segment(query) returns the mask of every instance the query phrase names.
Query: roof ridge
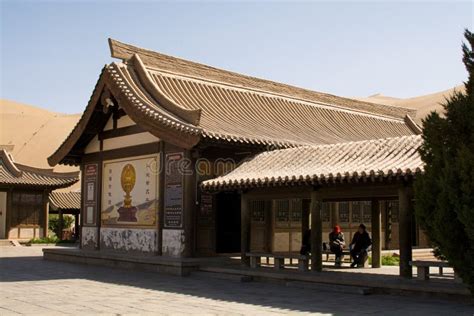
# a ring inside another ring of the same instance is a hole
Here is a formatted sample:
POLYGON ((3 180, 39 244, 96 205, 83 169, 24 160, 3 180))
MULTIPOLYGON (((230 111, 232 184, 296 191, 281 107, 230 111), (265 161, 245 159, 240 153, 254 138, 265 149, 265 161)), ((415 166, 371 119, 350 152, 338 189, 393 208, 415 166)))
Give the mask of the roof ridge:
POLYGON ((417 111, 407 108, 387 105, 362 101, 311 90, 260 78, 250 76, 230 71, 172 56, 128 44, 109 38, 109 45, 112 57, 125 61, 131 58, 135 54, 141 55, 143 63, 147 66, 155 66, 161 69, 172 69, 181 73, 192 72, 196 75, 202 76, 206 78, 212 77, 218 80, 239 86, 238 82, 246 82, 240 86, 245 87, 251 86, 261 86, 262 89, 272 91, 281 91, 279 93, 292 95, 297 94, 310 95, 321 98, 335 98, 350 103, 339 107, 346 107, 352 109, 356 109, 362 112, 376 113, 381 114, 375 110, 383 111, 385 115, 395 117, 402 118, 407 114, 413 114, 417 111), (368 109, 374 107, 378 109, 368 109), (282 90, 287 90, 286 93, 282 90))
POLYGON ((17 163, 15 163, 13 156, 8 152, 4 149, 0 149, 0 158, 5 166, 10 172, 10 173, 16 177, 20 177, 22 173, 22 171, 17 167, 17 163))
POLYGON ((377 143, 385 141, 389 141, 395 139, 422 138, 422 135, 404 135, 402 136, 395 136, 383 138, 349 141, 334 143, 327 144, 309 145, 304 145, 287 148, 279 149, 268 151, 262 152, 262 154, 270 154, 273 152, 277 151, 281 152, 294 150, 295 151, 305 149, 312 149, 332 147, 347 145, 355 145, 365 143, 377 143))
POLYGON ((322 108, 326 108, 330 110, 341 111, 359 115, 365 115, 381 119, 394 120, 402 121, 404 118, 366 111, 342 106, 337 104, 333 104, 326 102, 313 100, 306 98, 302 98, 294 96, 252 87, 245 87, 240 85, 236 85, 228 82, 224 82, 207 78, 189 75, 184 74, 152 67, 146 65, 146 69, 158 72, 165 76, 171 76, 188 80, 196 81, 200 83, 217 85, 236 90, 241 90, 244 92, 256 93, 266 97, 282 98, 292 102, 304 103, 313 106, 317 106, 322 108))

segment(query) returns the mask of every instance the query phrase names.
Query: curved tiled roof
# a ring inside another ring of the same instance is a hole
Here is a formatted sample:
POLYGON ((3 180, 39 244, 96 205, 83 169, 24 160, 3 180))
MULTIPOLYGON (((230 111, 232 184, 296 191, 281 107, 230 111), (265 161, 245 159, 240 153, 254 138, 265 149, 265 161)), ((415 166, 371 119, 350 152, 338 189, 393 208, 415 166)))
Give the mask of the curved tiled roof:
POLYGON ((64 210, 79 210, 81 205, 81 192, 56 192, 54 191, 50 193, 49 198, 50 207, 55 210, 61 209, 64 210))
MULTIPOLYGON (((51 165, 62 162, 70 153, 86 129, 103 92, 108 89, 129 116, 148 131, 158 137, 183 148, 192 148, 202 139, 257 145, 271 145, 278 148, 325 144, 418 134, 418 127, 410 120, 413 110, 369 103, 343 98, 237 74, 169 56, 110 40, 112 56, 122 58, 124 62, 107 65, 102 73, 93 95, 80 121, 62 145, 48 160, 51 165)), ((95 130, 98 126, 90 126, 95 130)))
POLYGON ((0 185, 17 186, 26 186, 47 187, 53 189, 67 187, 75 183, 79 180, 79 172, 57 173, 50 169, 44 169, 36 168, 15 163, 11 155, 2 149, 0 152, 0 185))
POLYGON ((325 145, 315 146, 308 146, 264 152, 243 163, 227 175, 203 182, 202 187, 209 190, 216 189, 240 188, 262 186, 286 185, 298 183, 311 184, 320 184, 338 182, 374 180, 384 178, 403 177, 423 171, 423 163, 418 153, 418 149, 422 143, 422 135, 400 137, 325 145))

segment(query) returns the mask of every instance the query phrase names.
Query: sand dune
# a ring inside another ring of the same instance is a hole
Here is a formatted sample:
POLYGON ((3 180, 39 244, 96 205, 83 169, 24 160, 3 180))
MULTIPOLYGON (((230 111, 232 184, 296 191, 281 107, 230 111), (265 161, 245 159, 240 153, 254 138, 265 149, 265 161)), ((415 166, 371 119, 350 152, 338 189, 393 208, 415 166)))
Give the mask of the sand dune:
MULTIPOLYGON (((41 168, 50 168, 47 162, 47 157, 55 151, 67 136, 80 118, 80 114, 73 114, 71 115, 51 112, 40 108, 19 103, 12 101, 0 99, 0 146, 6 147, 12 153, 15 160, 20 163, 41 168)), ((75 167, 57 165, 54 170, 59 172, 75 171, 79 169, 75 167)), ((72 189, 77 189, 80 187, 77 183, 72 189)))
POLYGON ((357 99, 365 101, 384 104, 405 107, 415 109, 417 110, 417 114, 415 120, 419 123, 421 123, 421 120, 427 116, 430 112, 435 111, 439 113, 443 112, 442 104, 445 102, 446 98, 453 94, 454 91, 464 91, 464 85, 460 85, 440 92, 416 97, 408 98, 404 99, 391 97, 380 94, 373 95, 365 98, 357 98, 357 99))

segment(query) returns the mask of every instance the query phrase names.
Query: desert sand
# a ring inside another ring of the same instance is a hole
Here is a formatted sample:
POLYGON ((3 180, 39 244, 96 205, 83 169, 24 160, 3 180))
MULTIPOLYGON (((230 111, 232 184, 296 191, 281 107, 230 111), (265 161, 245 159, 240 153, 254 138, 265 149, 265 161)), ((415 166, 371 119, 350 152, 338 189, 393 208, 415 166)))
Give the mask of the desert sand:
MULTIPOLYGON (((51 168, 47 162, 47 157, 53 153, 65 139, 80 118, 80 114, 64 114, 51 112, 41 108, 23 104, 12 101, 0 99, 0 146, 7 148, 12 154, 16 162, 27 165, 40 168, 51 168)), ((54 167, 54 171, 61 172, 78 171, 77 167, 59 165, 54 167)), ((73 186, 65 190, 76 190, 80 188, 80 184, 76 184, 73 186)))
POLYGON ((417 114, 415 118, 416 122, 420 124, 423 118, 425 118, 430 112, 435 111, 439 113, 443 113, 443 109, 442 105, 449 96, 453 94, 454 91, 465 91, 464 85, 459 85, 459 86, 439 92, 426 95, 409 98, 399 98, 391 97, 380 94, 376 94, 368 97, 362 98, 357 98, 357 99, 369 102, 384 104, 403 107, 415 109, 417 110, 417 114))

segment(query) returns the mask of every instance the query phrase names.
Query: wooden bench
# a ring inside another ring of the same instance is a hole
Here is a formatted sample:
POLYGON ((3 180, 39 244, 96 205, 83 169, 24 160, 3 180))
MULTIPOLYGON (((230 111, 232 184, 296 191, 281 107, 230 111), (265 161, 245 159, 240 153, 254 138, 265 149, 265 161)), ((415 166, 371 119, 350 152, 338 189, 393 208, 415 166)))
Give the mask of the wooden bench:
POLYGON ((268 258, 274 258, 274 269, 281 270, 285 268, 285 259, 289 259, 291 264, 291 260, 298 259, 298 270, 303 271, 307 271, 309 266, 309 257, 304 255, 288 253, 278 253, 274 254, 268 253, 246 253, 246 256, 250 258, 250 268, 256 268, 261 266, 261 257, 267 258, 267 263, 269 263, 268 258))
POLYGON ((424 261, 418 260, 420 261, 410 261, 410 265, 416 267, 417 269, 417 278, 421 280, 429 280, 429 271, 430 267, 438 267, 439 269, 439 275, 443 275, 443 268, 450 267, 448 263, 449 262, 441 261, 424 261))
MULTIPOLYGON (((334 253, 329 250, 323 250, 323 255, 326 255, 326 260, 324 261, 328 262, 329 260, 329 255, 334 254, 334 253)), ((345 258, 348 258, 345 256, 348 256, 349 260, 352 261, 352 257, 350 255, 350 251, 348 250, 343 250, 342 253, 345 258)))

